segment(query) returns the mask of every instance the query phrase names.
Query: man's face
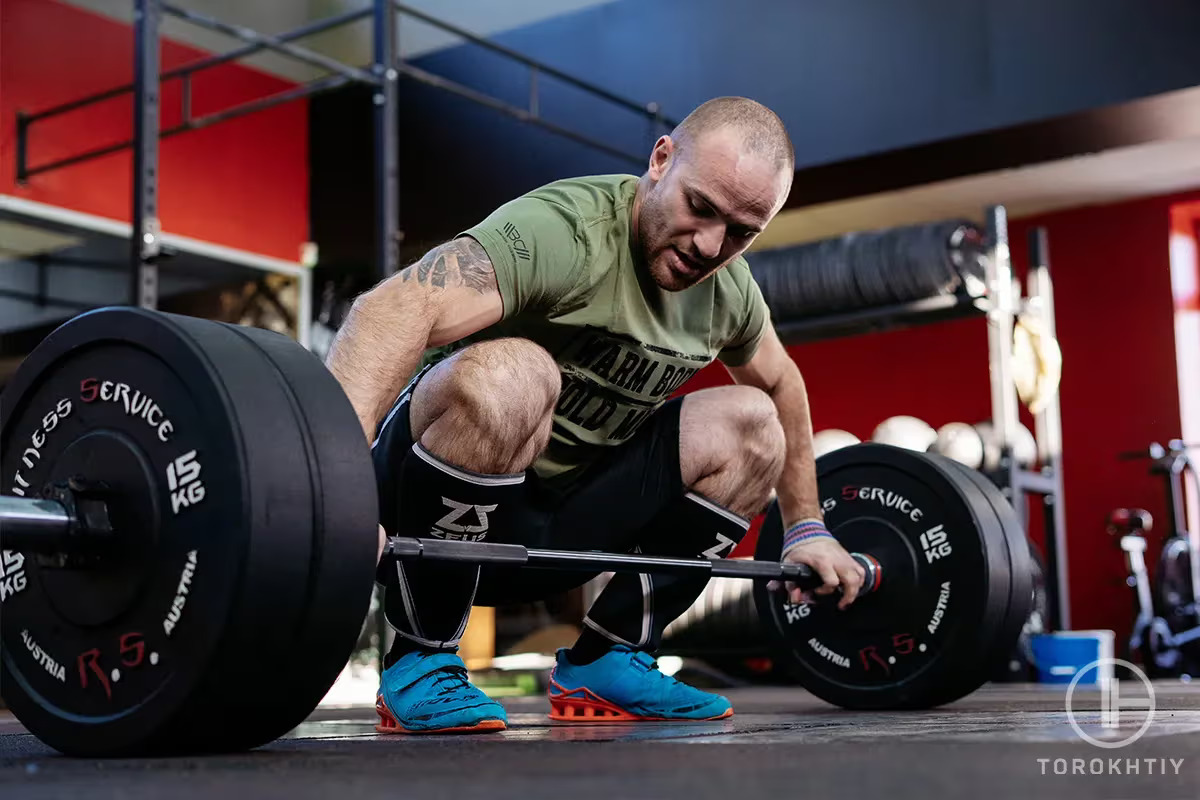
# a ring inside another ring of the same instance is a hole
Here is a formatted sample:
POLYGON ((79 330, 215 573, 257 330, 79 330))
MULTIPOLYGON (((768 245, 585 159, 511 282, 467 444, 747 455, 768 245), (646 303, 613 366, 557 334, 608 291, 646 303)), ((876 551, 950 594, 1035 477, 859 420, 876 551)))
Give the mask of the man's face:
POLYGON ((643 258, 655 283, 667 291, 679 291, 701 282, 744 252, 783 205, 790 187, 791 174, 765 158, 743 152, 738 136, 731 131, 717 130, 690 142, 682 153, 667 136, 659 140, 652 155, 649 173, 652 182, 639 211, 638 232, 643 258))

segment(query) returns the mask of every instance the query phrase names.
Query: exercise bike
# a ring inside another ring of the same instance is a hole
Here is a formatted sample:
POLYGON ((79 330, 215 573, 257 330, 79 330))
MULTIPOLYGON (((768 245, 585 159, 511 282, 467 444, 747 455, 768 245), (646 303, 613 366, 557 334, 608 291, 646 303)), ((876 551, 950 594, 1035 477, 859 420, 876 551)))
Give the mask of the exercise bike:
POLYGON ((1152 516, 1143 509, 1116 508, 1110 515, 1107 530, 1118 538, 1126 557, 1129 573, 1126 582, 1134 591, 1136 617, 1128 645, 1130 654, 1137 654, 1150 677, 1200 676, 1200 607, 1197 603, 1197 590, 1200 586, 1200 565, 1192 556, 1189 535, 1185 528, 1183 475, 1189 474, 1197 481, 1195 468, 1188 455, 1189 446, 1172 439, 1165 447, 1155 441, 1145 450, 1121 453, 1119 460, 1151 459, 1150 474, 1164 477, 1168 499, 1168 528, 1154 575, 1149 575, 1145 555, 1147 544, 1145 535, 1153 526, 1152 516))

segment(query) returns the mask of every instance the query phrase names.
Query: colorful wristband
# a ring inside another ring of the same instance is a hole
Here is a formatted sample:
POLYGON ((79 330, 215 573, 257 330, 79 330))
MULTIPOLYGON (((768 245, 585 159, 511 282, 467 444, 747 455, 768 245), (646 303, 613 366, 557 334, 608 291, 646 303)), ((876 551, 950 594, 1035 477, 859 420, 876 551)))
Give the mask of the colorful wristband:
POLYGON ((819 537, 833 537, 826 528, 823 521, 818 519, 806 519, 793 524, 784 532, 782 552, 787 553, 792 547, 819 537))

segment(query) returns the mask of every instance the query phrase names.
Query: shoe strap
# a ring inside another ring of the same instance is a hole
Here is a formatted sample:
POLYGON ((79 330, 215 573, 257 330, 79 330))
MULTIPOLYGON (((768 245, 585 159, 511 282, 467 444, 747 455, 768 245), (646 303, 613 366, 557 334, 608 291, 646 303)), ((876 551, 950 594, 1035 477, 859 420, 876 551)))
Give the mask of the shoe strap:
POLYGON ((633 661, 642 665, 648 670, 656 668, 656 661, 650 654, 643 651, 633 651, 632 658, 633 661))
POLYGON ((465 665, 461 658, 455 653, 447 653, 439 652, 426 655, 420 662, 420 669, 424 672, 430 672, 449 667, 465 669, 465 665))
POLYGON ((405 672, 404 678, 406 685, 410 686, 428 677, 432 674, 443 671, 460 670, 466 672, 465 664, 456 653, 435 653, 422 656, 419 661, 408 668, 405 672))
POLYGON ((654 676, 660 679, 670 682, 675 682, 676 679, 667 675, 659 670, 656 659, 651 655, 643 651, 634 651, 632 654, 631 662, 641 666, 644 670, 644 674, 648 676, 654 676))

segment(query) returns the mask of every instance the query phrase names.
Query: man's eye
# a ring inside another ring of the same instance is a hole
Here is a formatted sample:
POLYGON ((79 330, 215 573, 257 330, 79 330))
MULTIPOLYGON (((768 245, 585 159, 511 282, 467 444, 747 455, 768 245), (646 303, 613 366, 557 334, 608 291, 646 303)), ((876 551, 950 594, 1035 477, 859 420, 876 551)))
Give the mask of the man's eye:
POLYGON ((691 200, 690 205, 691 209, 698 214, 703 215, 707 215, 709 209, 704 205, 695 200, 691 200))

